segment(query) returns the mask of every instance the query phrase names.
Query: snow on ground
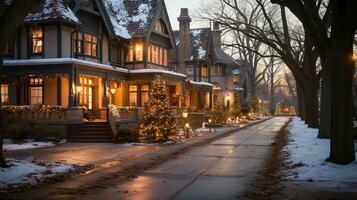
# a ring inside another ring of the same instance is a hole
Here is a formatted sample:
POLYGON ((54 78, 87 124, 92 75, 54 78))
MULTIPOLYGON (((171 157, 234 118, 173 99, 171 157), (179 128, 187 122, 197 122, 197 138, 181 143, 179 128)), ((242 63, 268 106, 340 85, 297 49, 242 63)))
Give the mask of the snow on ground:
POLYGON ((62 175, 66 173, 72 172, 76 169, 75 165, 70 164, 56 163, 45 163, 37 161, 23 161, 11 159, 7 159, 7 164, 11 167, 5 168, 0 168, 0 192, 3 192, 20 187, 26 187, 39 184, 40 183, 47 179, 54 178, 54 177, 62 175))
POLYGON ((296 116, 289 125, 288 129, 290 133, 290 138, 291 142, 284 148, 290 153, 290 160, 295 164, 302 163, 306 165, 294 169, 298 174, 296 177, 294 173, 292 176, 288 177, 296 180, 309 180, 311 179, 315 181, 332 181, 337 182, 357 180, 357 163, 356 161, 348 165, 338 165, 324 161, 329 156, 330 146, 330 139, 317 139, 318 129, 308 128, 306 124, 296 116))
MULTIPOLYGON (((25 142, 20 144, 15 144, 9 139, 4 139, 3 142, 3 150, 6 151, 22 150, 27 149, 41 148, 46 147, 50 147, 56 145, 52 142, 33 142, 35 141, 28 139, 30 140, 25 140, 25 142)), ((62 143, 63 143, 63 141, 59 142, 62 143)))

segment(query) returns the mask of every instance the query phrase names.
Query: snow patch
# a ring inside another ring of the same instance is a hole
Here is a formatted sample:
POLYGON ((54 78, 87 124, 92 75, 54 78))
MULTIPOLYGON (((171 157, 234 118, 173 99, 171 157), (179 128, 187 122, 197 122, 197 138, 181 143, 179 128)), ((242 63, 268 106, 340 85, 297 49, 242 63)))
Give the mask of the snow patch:
MULTIPOLYGON (((193 29, 195 30, 191 30, 192 38, 192 42, 193 46, 197 51, 197 55, 194 55, 198 58, 195 58, 200 60, 201 60, 205 58, 207 53, 205 49, 202 47, 203 43, 202 44, 201 37, 202 29, 193 29)), ((191 56, 191 60, 195 59, 192 57, 191 56)))
POLYGON ((123 0, 104 0, 104 2, 107 12, 108 10, 109 17, 116 35, 120 37, 122 37, 126 39, 131 39, 131 36, 128 31, 126 27, 129 21, 128 14, 124 4, 123 0))
POLYGON ((45 163, 37 161, 29 162, 31 161, 23 161, 11 159, 7 159, 7 164, 11 167, 5 168, 0 168, 0 192, 4 192, 10 188, 15 188, 19 187, 24 186, 36 185, 44 181, 45 179, 60 175, 65 173, 70 172, 75 170, 75 166, 71 164, 57 163, 45 163))
POLYGON ((151 4, 150 6, 151 1, 147 2, 149 3, 143 3, 138 7, 138 11, 137 15, 134 16, 130 19, 134 22, 140 22, 140 28, 145 28, 148 22, 148 18, 151 8, 151 4))
MULTIPOLYGON (((289 125, 288 128, 290 135, 291 142, 284 149, 290 153, 290 160, 293 164, 302 163, 305 165, 295 169, 298 174, 294 179, 301 180, 307 180, 311 179, 315 181, 331 181, 335 182, 350 181, 357 181, 357 163, 356 161, 348 165, 339 165, 327 162, 324 160, 329 156, 330 146, 330 139, 317 139, 318 129, 308 128, 306 124, 299 118, 295 117, 289 125)), ((292 179, 295 177, 288 177, 292 179)))
POLYGON ((33 140, 25 140, 25 143, 19 144, 14 144, 10 139, 7 139, 3 140, 3 150, 6 151, 22 150, 26 149, 30 149, 41 148, 55 146, 55 144, 51 142, 33 142, 33 140))

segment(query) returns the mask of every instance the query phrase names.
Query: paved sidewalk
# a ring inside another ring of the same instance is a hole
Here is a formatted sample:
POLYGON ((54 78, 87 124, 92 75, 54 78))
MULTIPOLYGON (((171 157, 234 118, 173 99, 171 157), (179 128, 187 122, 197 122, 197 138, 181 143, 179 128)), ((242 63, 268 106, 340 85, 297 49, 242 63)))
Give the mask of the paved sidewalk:
POLYGON ((148 153, 143 156, 106 169, 100 170, 88 175, 75 177, 63 182, 52 184, 44 185, 36 189, 29 190, 15 195, 7 196, 6 199, 218 199, 236 199, 237 194, 245 189, 251 179, 255 177, 255 173, 263 166, 263 162, 272 142, 274 134, 284 125, 288 118, 279 117, 230 133, 216 133, 207 135, 202 138, 197 138, 184 144, 168 146, 154 153, 148 153))

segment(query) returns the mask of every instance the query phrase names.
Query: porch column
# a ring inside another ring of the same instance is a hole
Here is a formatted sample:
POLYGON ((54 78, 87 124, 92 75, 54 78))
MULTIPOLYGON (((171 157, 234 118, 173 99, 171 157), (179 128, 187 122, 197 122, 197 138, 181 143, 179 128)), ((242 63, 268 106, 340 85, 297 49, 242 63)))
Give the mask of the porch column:
POLYGON ((108 76, 109 77, 108 73, 106 73, 106 76, 103 82, 104 90, 104 96, 103 103, 104 103, 103 107, 107 108, 109 104, 109 92, 110 94, 109 89, 110 89, 109 86, 109 80, 108 76))
POLYGON ((77 106, 75 104, 75 74, 73 70, 72 71, 72 72, 68 74, 69 78, 69 100, 68 104, 69 102, 69 107, 73 107, 77 106))

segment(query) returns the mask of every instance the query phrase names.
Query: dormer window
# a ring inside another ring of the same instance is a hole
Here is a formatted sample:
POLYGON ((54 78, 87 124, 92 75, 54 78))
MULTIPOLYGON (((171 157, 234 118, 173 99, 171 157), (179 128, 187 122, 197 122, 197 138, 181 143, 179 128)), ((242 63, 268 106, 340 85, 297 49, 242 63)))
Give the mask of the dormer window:
POLYGON ((43 27, 32 27, 30 33, 30 38, 31 50, 31 54, 42 54, 43 52, 43 27))
POLYGON ((164 24, 162 20, 158 20, 155 25, 155 31, 162 34, 167 35, 167 32, 164 24))

